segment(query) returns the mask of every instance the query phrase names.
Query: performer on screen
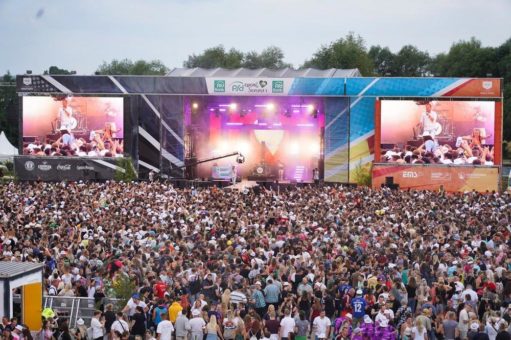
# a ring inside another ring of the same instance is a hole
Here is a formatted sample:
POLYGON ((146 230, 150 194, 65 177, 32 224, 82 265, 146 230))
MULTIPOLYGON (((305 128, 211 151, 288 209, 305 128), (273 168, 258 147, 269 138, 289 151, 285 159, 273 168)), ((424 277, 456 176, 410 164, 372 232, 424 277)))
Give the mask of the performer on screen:
POLYGON ((66 130, 70 132, 71 133, 73 129, 75 129, 77 125, 77 121, 73 116, 73 110, 68 104, 68 100, 63 98, 62 102, 62 106, 59 110, 57 119, 55 119, 60 121, 60 125, 59 130, 66 130))
POLYGON ((462 139, 466 140, 470 143, 469 145, 472 149, 475 147, 480 149, 482 145, 486 144, 486 138, 490 138, 492 136, 490 135, 486 135, 485 133, 485 129, 483 128, 474 128, 471 135, 465 136, 462 137, 462 139))
POLYGON ((116 138, 116 133, 121 131, 121 129, 115 129, 115 123, 110 122, 106 122, 104 127, 103 129, 95 130, 91 131, 90 138, 92 140, 94 140, 95 134, 100 134, 102 141, 105 142, 107 141, 112 142, 113 139, 116 138))
POLYGON ((437 121, 439 115, 434 111, 432 111, 432 107, 431 103, 425 103, 425 111, 421 115, 420 122, 419 122, 423 135, 427 133, 434 138, 438 133, 438 127, 439 125, 437 121))

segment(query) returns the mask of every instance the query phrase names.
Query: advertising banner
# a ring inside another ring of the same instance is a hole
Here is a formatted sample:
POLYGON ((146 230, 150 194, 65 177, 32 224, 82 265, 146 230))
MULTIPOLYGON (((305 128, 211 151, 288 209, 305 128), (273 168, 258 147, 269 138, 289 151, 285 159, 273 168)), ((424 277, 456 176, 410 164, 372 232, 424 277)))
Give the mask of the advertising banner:
POLYGON ((212 169, 212 178, 216 180, 231 180, 234 175, 232 166, 213 166, 212 169))
POLYGON ((21 180, 59 181, 66 180, 70 181, 85 180, 109 180, 114 178, 116 171, 124 172, 124 169, 116 165, 115 159, 109 158, 77 158, 55 157, 40 157, 20 156, 14 158, 14 168, 16 176, 21 180))
POLYGON ((216 95, 240 95, 257 96, 274 95, 276 96, 287 95, 293 83, 294 78, 283 78, 279 79, 273 78, 206 78, 208 93, 216 95))
POLYGON ((376 189, 386 184, 387 177, 391 177, 394 184, 398 184, 400 189, 426 190, 438 190, 442 188, 448 192, 462 192, 475 190, 479 192, 494 191, 498 191, 499 177, 499 167, 465 166, 420 165, 373 164, 372 173, 372 187, 376 189))

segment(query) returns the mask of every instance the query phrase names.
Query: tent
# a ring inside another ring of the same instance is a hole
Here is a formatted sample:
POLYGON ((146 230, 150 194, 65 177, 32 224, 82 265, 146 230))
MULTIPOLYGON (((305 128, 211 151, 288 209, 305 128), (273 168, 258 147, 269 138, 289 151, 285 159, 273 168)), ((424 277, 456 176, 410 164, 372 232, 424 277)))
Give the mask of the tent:
POLYGON ((13 157, 11 156, 18 155, 18 149, 11 144, 7 138, 3 130, 0 134, 0 158, 13 157))

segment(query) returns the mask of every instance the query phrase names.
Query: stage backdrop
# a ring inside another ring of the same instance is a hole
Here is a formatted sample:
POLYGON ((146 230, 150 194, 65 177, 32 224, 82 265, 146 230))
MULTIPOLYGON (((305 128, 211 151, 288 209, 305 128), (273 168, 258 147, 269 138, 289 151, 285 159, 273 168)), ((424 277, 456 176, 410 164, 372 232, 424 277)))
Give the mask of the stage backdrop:
POLYGON ((452 192, 462 192, 474 190, 479 192, 494 191, 498 191, 499 187, 499 167, 495 166, 465 166, 419 165, 405 165, 385 164, 374 164, 372 170, 372 187, 377 189, 384 185, 387 177, 392 177, 394 183, 399 185, 400 189, 427 190, 439 190, 442 185, 445 191, 452 192))

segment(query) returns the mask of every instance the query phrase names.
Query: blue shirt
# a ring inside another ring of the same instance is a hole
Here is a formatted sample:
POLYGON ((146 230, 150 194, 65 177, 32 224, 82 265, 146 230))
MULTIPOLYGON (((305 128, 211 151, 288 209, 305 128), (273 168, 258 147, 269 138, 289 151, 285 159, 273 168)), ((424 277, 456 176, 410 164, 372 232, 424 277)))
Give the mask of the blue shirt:
POLYGON ((256 290, 253 294, 252 297, 254 301, 255 308, 262 308, 266 306, 265 300, 263 295, 261 291, 260 290, 256 290))
POLYGON ((278 286, 272 283, 272 284, 267 285, 264 290, 266 303, 271 304, 277 303, 279 302, 279 298, 280 290, 278 286))
POLYGON ((352 299, 351 304, 354 318, 363 318, 366 313, 365 312, 366 306, 367 304, 364 298, 360 297, 356 297, 352 299))

